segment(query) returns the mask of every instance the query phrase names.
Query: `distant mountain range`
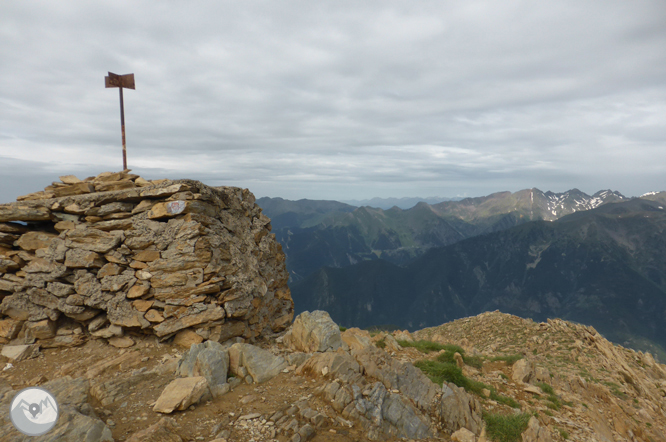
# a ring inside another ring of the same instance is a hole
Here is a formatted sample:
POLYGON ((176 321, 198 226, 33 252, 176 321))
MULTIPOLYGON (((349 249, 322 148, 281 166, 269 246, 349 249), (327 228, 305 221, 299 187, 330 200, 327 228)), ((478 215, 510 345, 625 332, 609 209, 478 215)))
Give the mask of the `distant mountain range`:
MULTIPOLYGON (((558 317, 592 325, 612 340, 660 353, 666 346, 666 191, 628 200, 616 192, 604 191, 590 197, 574 190, 559 195, 533 189, 434 205, 420 204, 408 211, 379 211, 363 208, 334 217, 339 228, 355 225, 363 235, 358 238, 371 240, 363 245, 378 247, 380 237, 398 242, 406 239, 402 234, 411 230, 414 242, 430 231, 429 243, 452 241, 449 245, 431 248, 404 266, 381 259, 362 262, 342 268, 322 267, 303 280, 290 284, 297 312, 319 309, 327 310, 336 322, 346 326, 392 325, 413 330, 496 309, 536 320, 558 317), (387 234, 389 226, 399 224, 404 227, 393 236, 387 234), (382 226, 382 233, 360 230, 361 226, 382 226)), ((317 232, 333 232, 332 223, 325 224, 317 232)))
POLYGON ((291 201, 278 198, 260 198, 257 202, 272 221, 273 230, 287 256, 287 265, 293 282, 300 280, 322 267, 343 267, 364 261, 380 259, 403 266, 432 248, 449 245, 470 237, 506 229, 533 220, 552 221, 569 214, 594 208, 607 203, 627 200, 621 193, 608 190, 598 192, 590 196, 576 189, 561 193, 543 192, 538 189, 527 189, 515 193, 501 192, 483 197, 441 202, 433 205, 421 202, 406 211, 395 206, 387 210, 365 206, 357 208, 337 201, 319 201, 307 200, 291 201))
POLYGON ((374 197, 376 198, 361 200, 345 200, 341 202, 357 207, 366 206, 384 209, 384 210, 389 209, 395 206, 401 209, 407 209, 411 208, 420 202, 424 202, 431 205, 446 201, 457 201, 463 199, 459 197, 452 198, 442 197, 430 197, 426 198, 414 197, 392 198, 382 198, 374 197))

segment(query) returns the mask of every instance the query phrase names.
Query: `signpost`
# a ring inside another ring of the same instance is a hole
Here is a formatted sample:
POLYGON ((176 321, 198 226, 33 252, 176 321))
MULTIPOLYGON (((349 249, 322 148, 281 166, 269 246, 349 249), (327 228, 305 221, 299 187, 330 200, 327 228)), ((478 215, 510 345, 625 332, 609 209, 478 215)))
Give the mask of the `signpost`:
POLYGON ((123 170, 127 170, 126 145, 124 114, 123 88, 135 89, 134 74, 119 75, 109 72, 108 75, 105 79, 105 88, 119 88, 120 98, 121 132, 122 130, 123 160, 123 170))

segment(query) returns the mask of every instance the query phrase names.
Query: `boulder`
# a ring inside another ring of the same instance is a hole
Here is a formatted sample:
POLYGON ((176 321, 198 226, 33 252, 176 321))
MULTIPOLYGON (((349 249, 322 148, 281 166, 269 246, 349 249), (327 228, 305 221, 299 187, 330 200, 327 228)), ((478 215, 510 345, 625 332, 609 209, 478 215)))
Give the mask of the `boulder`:
POLYGON ((341 333, 341 337, 344 343, 348 346, 350 350, 360 350, 366 347, 373 345, 370 334, 367 330, 363 330, 356 328, 350 328, 341 333))
POLYGON ((475 434, 465 428, 462 428, 452 434, 451 437, 452 442, 476 442, 476 438, 475 434))
POLYGON ((202 376, 206 378, 212 394, 215 397, 225 392, 224 383, 226 385, 229 366, 229 354, 219 343, 211 341, 207 341, 199 344, 193 344, 180 361, 176 370, 177 376, 190 377, 202 376))
POLYGON ((519 383, 527 383, 531 381, 534 377, 534 368, 533 364, 529 361, 524 358, 515 362, 512 367, 512 381, 519 383))
POLYGON ((382 418, 397 429, 397 436, 412 439, 423 439, 431 436, 432 432, 428 418, 424 416, 411 404, 409 400, 399 395, 390 394, 382 404, 382 418))
POLYGON ((165 387, 153 408, 154 412, 166 413, 170 413, 176 410, 186 410, 190 405, 195 404, 201 399, 208 389, 208 384, 205 377, 187 377, 185 378, 177 378, 165 387))
POLYGON ((350 355, 341 350, 336 352, 319 353, 312 356, 300 366, 296 372, 298 374, 309 374, 315 376, 328 376, 332 378, 340 379, 346 382, 353 382, 361 377, 361 368, 358 362, 350 355))
POLYGON ((30 345, 7 345, 3 346, 1 354, 5 357, 13 361, 18 362, 27 359, 31 359, 37 357, 39 354, 39 344, 34 344, 30 345))
POLYGON ((342 340, 339 326, 332 320, 327 312, 323 311, 315 311, 311 313, 306 311, 302 313, 295 319, 289 337, 285 336, 285 340, 294 350, 306 352, 321 352, 335 350, 339 348, 348 349, 347 345, 342 340))
POLYGON ((287 363, 283 357, 279 356, 275 356, 269 352, 253 345, 236 343, 229 348, 230 371, 238 376, 241 372, 240 368, 244 367, 255 383, 262 383, 268 381, 274 377, 287 367, 287 363))
POLYGON ((414 340, 410 332, 406 330, 402 330, 404 331, 397 331, 393 332, 393 336, 396 340, 400 341, 404 341, 413 342, 414 340))
POLYGON ((539 422, 533 415, 529 420, 527 429, 521 434, 521 438, 522 442, 551 442, 552 438, 550 433, 548 429, 540 426, 539 422))
POLYGON ((480 403, 463 389, 451 383, 442 385, 443 394, 440 401, 438 413, 441 422, 448 431, 454 432, 462 428, 466 428, 476 435, 480 433, 483 427, 482 415, 482 409, 480 403))

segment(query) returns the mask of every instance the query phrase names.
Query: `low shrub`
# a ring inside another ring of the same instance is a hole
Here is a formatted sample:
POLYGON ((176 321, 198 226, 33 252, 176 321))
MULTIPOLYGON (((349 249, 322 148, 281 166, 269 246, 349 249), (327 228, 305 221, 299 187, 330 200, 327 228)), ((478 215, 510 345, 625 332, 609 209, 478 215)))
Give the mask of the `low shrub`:
POLYGON ((507 363, 507 365, 511 366, 512 365, 519 360, 523 358, 523 356, 519 354, 516 354, 512 355, 507 355, 497 356, 490 359, 490 360, 494 362, 497 361, 503 361, 507 363))
POLYGON ((522 433, 526 430, 531 415, 527 413, 514 414, 510 415, 495 414, 484 412, 482 417, 486 423, 486 431, 491 440, 498 442, 520 442, 522 433))

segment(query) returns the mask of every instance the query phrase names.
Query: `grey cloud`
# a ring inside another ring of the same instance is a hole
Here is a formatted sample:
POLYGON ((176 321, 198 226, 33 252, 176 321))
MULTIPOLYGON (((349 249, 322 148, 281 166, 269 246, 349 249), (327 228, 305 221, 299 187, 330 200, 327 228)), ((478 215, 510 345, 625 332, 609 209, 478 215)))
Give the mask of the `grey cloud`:
POLYGON ((212 183, 248 187, 259 196, 353 199, 374 197, 477 195, 533 187, 560 191, 575 187, 590 192, 611 187, 631 196, 663 187, 666 82, 666 9, 657 1, 587 3, 571 1, 544 4, 519 2, 227 2, 137 2, 87 3, 63 1, 55 3, 4 2, 0 7, 0 56, 3 60, 0 95, 1 200, 14 199, 19 176, 48 176, 47 184, 61 174, 80 171, 90 174, 121 166, 117 91, 102 88, 105 72, 136 73, 137 91, 125 91, 129 166, 150 177, 190 177, 212 183))

